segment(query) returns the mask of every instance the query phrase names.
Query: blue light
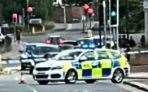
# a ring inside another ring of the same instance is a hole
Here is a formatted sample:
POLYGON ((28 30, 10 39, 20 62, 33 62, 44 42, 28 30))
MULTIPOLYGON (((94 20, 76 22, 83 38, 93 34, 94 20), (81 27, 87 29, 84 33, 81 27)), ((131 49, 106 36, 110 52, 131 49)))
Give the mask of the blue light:
POLYGON ((91 48, 95 48, 95 45, 94 44, 90 44, 89 47, 91 48))

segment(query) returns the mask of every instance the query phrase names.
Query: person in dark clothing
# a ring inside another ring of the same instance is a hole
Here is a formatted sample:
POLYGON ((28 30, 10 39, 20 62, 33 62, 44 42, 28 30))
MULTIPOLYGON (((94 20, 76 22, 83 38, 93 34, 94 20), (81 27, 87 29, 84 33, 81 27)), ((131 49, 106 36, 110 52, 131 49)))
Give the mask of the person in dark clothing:
POLYGON ((126 53, 126 57, 129 62, 130 60, 130 54, 127 53, 130 51, 130 46, 128 44, 127 47, 125 51, 126 53))
POLYGON ((129 39, 126 38, 124 34, 123 37, 121 40, 122 46, 123 48, 127 48, 129 45, 129 39))
POLYGON ((21 39, 21 35, 20 30, 17 30, 16 33, 16 40, 18 43, 19 44, 21 39))
POLYGON ((145 37, 146 36, 142 35, 140 40, 142 48, 143 47, 145 46, 145 37))
POLYGON ((132 47, 132 48, 136 46, 136 44, 133 38, 132 37, 131 35, 129 42, 130 47, 132 47))
POLYGON ((119 37, 119 46, 121 49, 122 45, 122 39, 120 35, 119 37))
POLYGON ((11 36, 10 38, 7 34, 5 38, 5 47, 6 51, 10 51, 11 49, 11 45, 12 41, 11 36))

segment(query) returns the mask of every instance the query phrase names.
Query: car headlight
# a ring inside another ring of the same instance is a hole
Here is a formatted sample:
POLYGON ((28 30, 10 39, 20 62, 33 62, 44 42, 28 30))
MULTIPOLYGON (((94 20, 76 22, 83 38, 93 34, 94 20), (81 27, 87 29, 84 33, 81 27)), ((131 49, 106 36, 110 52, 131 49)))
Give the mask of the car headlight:
POLYGON ((64 68, 60 66, 56 66, 58 67, 52 67, 51 70, 60 69, 64 68))

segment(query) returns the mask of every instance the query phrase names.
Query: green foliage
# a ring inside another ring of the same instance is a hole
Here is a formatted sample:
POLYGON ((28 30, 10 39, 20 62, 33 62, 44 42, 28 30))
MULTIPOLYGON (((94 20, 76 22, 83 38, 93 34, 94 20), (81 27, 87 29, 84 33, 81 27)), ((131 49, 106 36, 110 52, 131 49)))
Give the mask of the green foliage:
POLYGON ((54 23, 52 22, 45 22, 44 25, 46 30, 50 30, 54 27, 54 23))
POLYGON ((142 3, 144 1, 140 0, 127 0, 127 3, 126 0, 120 0, 120 25, 121 31, 123 31, 127 30, 126 32, 130 33, 133 32, 138 32, 144 29, 144 13, 142 3))
POLYGON ((53 19, 51 18, 54 11, 53 10, 53 4, 52 6, 53 1, 51 0, 30 0, 29 4, 30 3, 31 3, 35 9, 34 10, 34 14, 39 17, 40 17, 44 20, 49 20, 53 19))
MULTIPOLYGON (((5 21, 10 23, 11 21, 11 16, 13 12, 17 12, 17 13, 22 15, 22 11, 23 13, 22 9, 24 8, 26 10, 27 3, 26 0, 0 0, 0 4, 1 3, 3 8, 2 9, 3 13, 2 11, 2 14, 4 18, 3 18, 5 21)), ((40 17, 44 20, 51 20, 52 18, 51 19, 52 15, 52 12, 55 12, 53 11, 53 7, 52 5, 53 1, 51 0, 27 0, 29 1, 29 5, 32 5, 34 7, 33 12, 35 16, 40 17)))

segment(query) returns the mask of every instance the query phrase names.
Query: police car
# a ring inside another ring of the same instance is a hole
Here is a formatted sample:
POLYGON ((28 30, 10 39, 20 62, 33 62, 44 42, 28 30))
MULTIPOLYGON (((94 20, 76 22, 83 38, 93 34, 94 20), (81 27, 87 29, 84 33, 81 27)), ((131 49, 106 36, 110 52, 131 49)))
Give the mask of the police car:
POLYGON ((77 79, 78 80, 83 80, 87 83, 93 83, 97 80, 100 79, 104 79, 109 78, 114 83, 121 83, 124 78, 125 77, 129 75, 130 71, 130 67, 125 56, 120 53, 119 51, 107 49, 94 49, 96 50, 72 49, 74 50, 69 50, 63 51, 58 54, 52 59, 50 59, 46 62, 40 63, 36 65, 33 71, 33 76, 36 81, 40 84, 48 84, 49 81, 65 81, 65 83, 75 83, 77 79))
MULTIPOLYGON (((87 49, 101 48, 101 47, 105 46, 105 37, 103 36, 101 36, 101 40, 99 35, 98 35, 91 37, 86 37, 82 38, 77 41, 80 47, 80 48, 87 49), (100 43, 101 41, 101 45, 100 43)), ((107 36, 106 39, 106 45, 109 44, 112 48, 114 46, 113 37, 111 36, 107 36)))

